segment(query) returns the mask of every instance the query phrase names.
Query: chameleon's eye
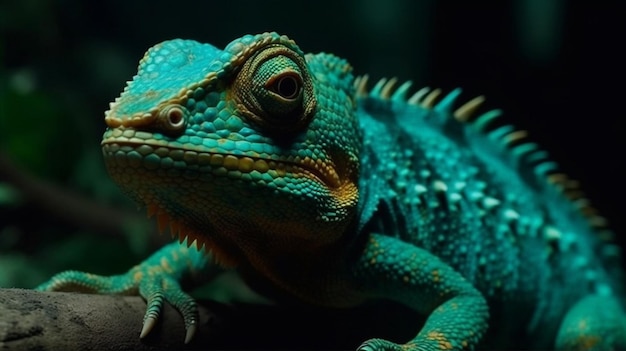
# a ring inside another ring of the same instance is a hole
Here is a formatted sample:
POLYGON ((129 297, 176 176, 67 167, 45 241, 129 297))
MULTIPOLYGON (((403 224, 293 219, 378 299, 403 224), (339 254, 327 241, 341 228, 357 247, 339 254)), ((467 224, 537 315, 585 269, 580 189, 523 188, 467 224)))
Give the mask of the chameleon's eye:
POLYGON ((271 131, 281 132, 298 130, 306 125, 312 116, 315 108, 315 101, 311 79, 303 57, 285 46, 276 45, 263 48, 245 62, 233 83, 233 90, 237 99, 239 112, 250 120, 271 131))
POLYGON ((267 119, 273 119, 277 122, 288 123, 292 120, 297 120, 302 114, 303 109, 302 92, 302 72, 296 63, 290 58, 283 55, 272 57, 261 63, 251 77, 252 88, 251 92, 258 105, 267 116, 267 119))
POLYGON ((296 74, 289 73, 285 73, 268 81, 267 88, 271 91, 277 94, 281 97, 286 100, 297 100, 301 96, 302 88, 302 80, 300 76, 296 74))

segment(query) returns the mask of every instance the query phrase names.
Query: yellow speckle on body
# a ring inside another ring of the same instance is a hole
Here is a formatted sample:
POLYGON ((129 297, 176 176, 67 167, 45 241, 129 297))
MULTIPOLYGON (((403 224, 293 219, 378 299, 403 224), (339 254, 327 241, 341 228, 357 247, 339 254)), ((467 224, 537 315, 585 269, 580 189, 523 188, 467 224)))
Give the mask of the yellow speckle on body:
POLYGON ((427 334, 427 339, 437 341, 438 345, 439 345, 439 349, 444 350, 451 350, 452 348, 452 344, 447 339, 444 334, 444 333, 436 331, 432 331, 427 334))
POLYGON ((141 281, 143 277, 143 273, 141 271, 137 271, 133 276, 133 280, 136 282, 141 281))
POLYGON ((378 242, 375 238, 371 238, 370 241, 372 246, 377 247, 379 247, 380 246, 378 242))
POLYGON ((164 257, 162 257, 160 261, 160 265, 163 270, 169 273, 173 272, 172 268, 170 265, 169 261, 164 257))
POLYGON ((416 343, 412 342, 408 342, 405 344, 401 345, 401 349, 409 351, 417 349, 417 347, 416 343))
POLYGON ((589 350, 594 349, 594 347, 601 341, 600 337, 592 335, 581 335, 581 336, 577 338, 575 345, 580 346, 578 347, 582 346, 582 348, 580 349, 589 350))
POLYGON ((435 282, 439 282, 440 278, 438 270, 434 270, 432 271, 433 281, 435 282))
POLYGON ((444 341, 446 342, 440 342, 439 347, 443 350, 451 350, 453 349, 452 344, 448 341, 444 341))

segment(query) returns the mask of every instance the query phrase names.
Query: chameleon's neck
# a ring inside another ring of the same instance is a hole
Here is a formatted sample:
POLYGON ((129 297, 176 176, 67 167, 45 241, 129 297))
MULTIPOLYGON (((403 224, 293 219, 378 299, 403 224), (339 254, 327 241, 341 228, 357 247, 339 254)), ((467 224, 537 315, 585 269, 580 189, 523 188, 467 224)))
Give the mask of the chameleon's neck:
POLYGON ((355 304, 355 291, 345 279, 341 279, 349 263, 348 249, 354 245, 346 241, 353 240, 348 236, 343 236, 339 241, 319 246, 315 246, 303 241, 277 242, 266 246, 262 255, 258 255, 260 251, 252 249, 248 252, 243 252, 246 256, 248 267, 241 267, 244 272, 251 272, 253 276, 260 275, 281 292, 290 294, 310 303, 334 307, 345 307, 355 304))

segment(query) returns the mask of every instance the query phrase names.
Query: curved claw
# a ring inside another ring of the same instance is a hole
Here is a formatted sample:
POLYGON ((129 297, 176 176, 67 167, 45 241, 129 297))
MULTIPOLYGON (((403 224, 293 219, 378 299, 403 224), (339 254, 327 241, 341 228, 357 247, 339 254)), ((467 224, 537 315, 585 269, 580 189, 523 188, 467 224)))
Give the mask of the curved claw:
MULTIPOLYGON (((159 306, 153 305, 152 308, 148 307, 146 314, 144 318, 142 329, 140 334, 140 338, 144 338, 152 331, 158 320, 161 308, 162 303, 159 303, 159 306)), ((191 317, 183 315, 183 319, 185 320, 186 332, 184 343, 187 344, 192 340, 195 335, 197 328, 196 320, 192 315, 190 320, 187 320, 191 317)))
POLYGON ((142 329, 140 334, 140 338, 142 338, 146 337, 156 324, 157 318, 155 317, 148 317, 144 319, 142 329))
POLYGON ((197 306, 194 299, 183 291, 178 282, 170 277, 160 277, 161 281, 157 282, 147 279, 141 282, 139 288, 140 295, 146 297, 147 306, 140 338, 147 336, 154 327, 161 313, 164 301, 168 301, 172 306, 180 312, 183 318, 186 330, 185 343, 189 343, 195 334, 197 328, 198 314, 197 306))
POLYGON ((186 327, 186 332, 185 339, 184 343, 187 344, 192 340, 195 334, 197 329, 197 326, 194 321, 193 324, 190 325, 186 327))

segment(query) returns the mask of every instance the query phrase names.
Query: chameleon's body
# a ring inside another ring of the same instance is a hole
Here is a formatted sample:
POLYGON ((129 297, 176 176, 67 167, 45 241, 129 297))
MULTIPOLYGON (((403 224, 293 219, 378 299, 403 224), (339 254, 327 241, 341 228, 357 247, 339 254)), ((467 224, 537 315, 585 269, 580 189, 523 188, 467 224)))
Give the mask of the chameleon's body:
MULTIPOLYGON (((456 90, 436 103, 438 91, 406 97, 407 84, 393 91, 393 81, 382 81, 367 93, 364 78, 353 79, 348 63, 329 54, 304 55, 293 42, 272 32, 238 39, 222 50, 192 41, 172 40, 152 47, 140 63, 139 72, 105 115, 108 127, 102 143, 105 161, 112 178, 130 195, 156 216, 159 224, 208 248, 216 262, 239 269, 244 276, 262 279, 300 300, 325 306, 350 307, 371 299, 390 299, 416 310, 427 319, 416 337, 403 346, 375 338, 362 344, 362 349, 433 350, 474 348, 484 342, 503 342, 508 335, 525 335, 525 347, 599 349, 626 347, 626 317, 620 304, 618 270, 606 268, 617 261, 617 250, 602 236, 608 233, 569 180, 556 173, 554 164, 520 132, 494 121, 498 111, 472 117, 481 100, 476 98, 453 112, 456 90)), ((123 275, 107 278, 75 272, 60 273, 40 289, 59 290, 74 287, 105 293, 138 292, 149 301, 142 336, 151 329, 164 298, 182 311, 191 337, 197 319, 193 300, 182 292, 177 281, 187 272, 210 277, 214 266, 212 258, 175 242, 123 275)))

